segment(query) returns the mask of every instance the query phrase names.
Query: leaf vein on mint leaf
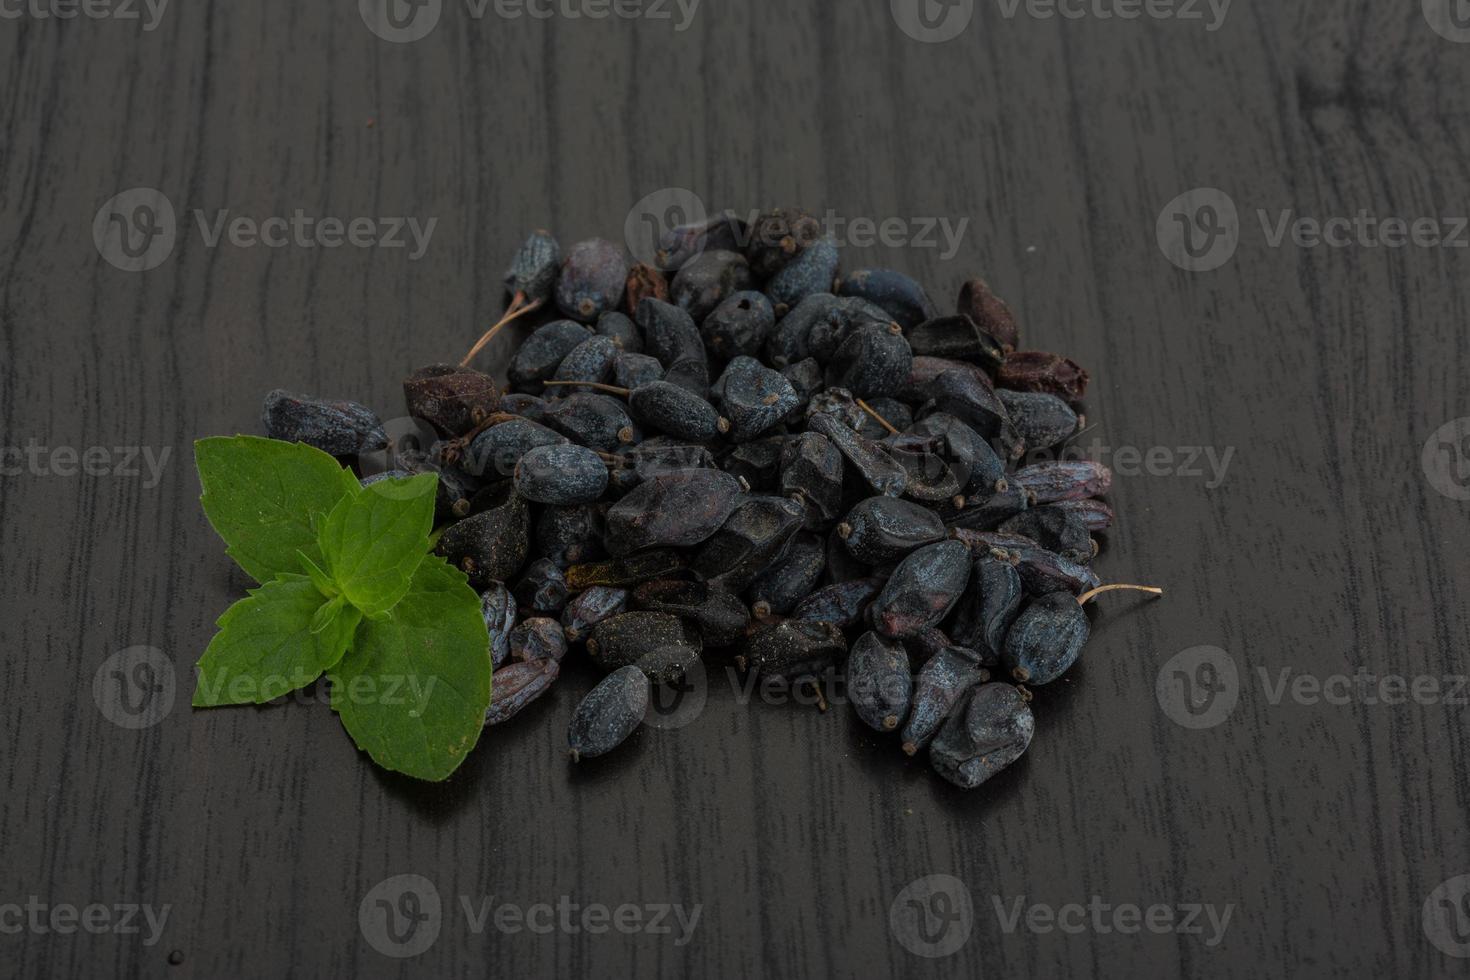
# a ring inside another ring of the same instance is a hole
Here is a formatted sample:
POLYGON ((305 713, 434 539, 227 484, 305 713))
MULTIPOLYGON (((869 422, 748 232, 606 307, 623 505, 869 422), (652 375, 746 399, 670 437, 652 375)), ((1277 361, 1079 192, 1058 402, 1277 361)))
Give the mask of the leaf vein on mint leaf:
POLYGON ((216 621, 219 629, 197 664, 198 674, 193 704, 198 707, 267 702, 309 685, 343 657, 361 619, 360 611, 343 606, 324 628, 315 633, 311 630, 319 609, 327 602, 308 577, 297 575, 284 575, 256 589, 231 607, 216 621))
POLYGON ((280 574, 301 571, 298 550, 315 561, 321 558, 314 519, 332 510, 342 498, 360 493, 360 483, 331 456, 307 445, 250 436, 206 438, 195 443, 197 466, 203 491, 201 502, 208 519, 227 546, 227 552, 257 583, 266 584, 280 574))
POLYGON ((428 552, 428 537, 432 529, 437 478, 434 474, 423 474, 408 479, 382 481, 340 501, 324 519, 319 531, 319 544, 333 580, 350 602, 368 616, 382 615, 407 594, 415 571, 428 552))
POLYGON ((382 619, 364 619, 350 655, 329 671, 333 705, 353 741, 381 767, 433 782, 444 779, 459 766, 478 741, 490 699, 491 673, 488 636, 477 595, 461 572, 434 555, 419 563, 409 592, 382 619))

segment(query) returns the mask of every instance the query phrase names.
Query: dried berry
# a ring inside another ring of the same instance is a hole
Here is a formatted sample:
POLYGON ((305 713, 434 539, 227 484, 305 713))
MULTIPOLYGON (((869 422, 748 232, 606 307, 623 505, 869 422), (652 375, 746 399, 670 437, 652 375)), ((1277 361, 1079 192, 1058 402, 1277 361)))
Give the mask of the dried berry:
POLYGON ((783 368, 812 356, 807 346, 812 332, 817 325, 833 317, 841 317, 838 298, 828 293, 818 293, 806 297, 790 312, 779 321, 769 335, 766 346, 766 359, 772 366, 783 368))
POLYGON ((798 397, 790 382, 780 373, 764 366, 752 357, 739 356, 732 360, 711 390, 711 395, 730 424, 729 436, 732 441, 745 442, 759 437, 780 423, 798 404, 798 397))
POLYGON ((776 316, 783 316, 808 296, 829 291, 838 271, 840 260, 838 248, 833 238, 825 237, 805 249, 770 278, 765 287, 765 293, 774 307, 776 316))
POLYGON ((465 434, 502 408, 502 396, 493 378, 472 369, 445 364, 437 364, 418 369, 402 383, 409 416, 426 421, 445 437, 457 437, 465 434))
POLYGON ((833 354, 827 367, 826 378, 828 386, 847 388, 856 396, 863 399, 895 394, 903 389, 912 368, 913 352, 908 341, 896 324, 867 324, 849 332, 833 354))
POLYGON ((908 429, 908 433, 937 442, 939 451, 952 464, 964 495, 983 497, 1003 491, 1008 487, 1005 462, 997 455, 993 447, 969 426, 954 416, 944 412, 935 412, 915 423, 908 429))
POLYGON ((818 414, 808 417, 811 430, 826 436, 841 452, 855 473, 877 492, 886 496, 897 497, 902 495, 907 485, 907 475, 903 467, 891 458, 878 443, 863 438, 854 431, 828 415, 818 414))
POLYGON ((800 504, 780 496, 747 496, 718 530, 701 547, 690 565, 697 575, 732 592, 742 592, 757 576, 777 559, 802 525, 805 514, 800 504))
POLYGON ((537 614, 546 615, 558 615, 567 603, 568 593, 563 568, 550 559, 542 558, 531 563, 515 585, 514 594, 521 609, 537 614))
POLYGON ((1081 401, 1085 395, 1089 377, 1088 373, 1072 360, 1057 355, 1040 352, 1014 352, 1007 355, 996 375, 996 382, 999 387, 1025 392, 1049 393, 1073 402, 1081 401))
POLYGON ((629 275, 629 264, 621 247, 605 240, 593 239, 573 245, 562 266, 556 288, 556 302, 563 314, 586 323, 595 322, 601 314, 619 307, 629 275))
POLYGON ((656 358, 645 354, 623 352, 614 359, 612 374, 614 385, 627 389, 635 389, 653 381, 661 381, 665 369, 656 358))
POLYGON ((805 417, 807 407, 811 400, 824 386, 824 371, 820 363, 813 358, 807 358, 782 368, 781 373, 790 381, 798 399, 798 405, 782 420, 789 425, 795 425, 805 417))
POLYGON ((627 666, 614 671, 601 681, 578 706, 570 723, 568 736, 571 758, 573 762, 606 754, 621 745, 640 725, 648 707, 650 690, 649 680, 637 667, 627 666))
POLYGON ((1063 591, 1076 595, 1098 587, 1101 583, 1095 572, 1085 566, 1072 562, 1061 556, 1037 545, 1008 547, 1005 551, 1017 568, 1027 592, 1033 595, 1043 595, 1054 592, 1063 591))
POLYGON ((959 541, 947 540, 918 549, 904 559, 894 571, 869 613, 875 629, 889 638, 901 638, 924 628, 938 625, 948 614, 966 588, 971 570, 970 550, 959 541))
POLYGON ((970 584, 956 607, 950 630, 954 642, 975 651, 982 666, 991 667, 1000 665, 1005 639, 1021 609, 1025 594, 1020 574, 1011 562, 987 552, 978 557, 973 566, 970 584))
POLYGON ((730 429, 730 425, 708 401, 686 388, 665 381, 655 381, 632 390, 628 396, 629 411, 640 424, 676 438, 698 443, 711 442, 730 429))
POLYGON ((619 556, 650 548, 689 547, 700 544, 718 531, 740 503, 743 489, 735 478, 718 470, 694 469, 661 474, 646 480, 607 511, 607 545, 611 554, 619 556))
POLYGON ((1003 404, 982 372, 950 369, 942 371, 922 389, 932 400, 933 410, 947 413, 958 418, 985 439, 990 441, 1009 458, 1017 458, 1024 450, 1024 445, 1003 404))
POLYGON ((508 392, 502 395, 500 402, 500 414, 519 416, 527 420, 540 422, 549 406, 545 400, 535 395, 523 392, 508 392))
POLYGON ((568 445, 568 438, 543 425, 525 418, 514 418, 487 428, 474 438, 462 455, 459 467, 470 474, 507 477, 513 475, 517 465, 531 450, 541 447, 568 445))
POLYGON ((1112 487, 1112 472, 1103 464, 1091 461, 1074 461, 1063 460, 1035 464, 1018 470, 1011 479, 1012 484, 1027 491, 1035 504, 1046 504, 1087 498, 1106 494, 1112 487))
POLYGON ((750 227, 746 252, 755 275, 763 279, 769 279, 776 276, 807 249, 822 240, 822 227, 818 219, 802 210, 778 208, 762 212, 755 218, 750 227))
POLYGON ((552 445, 539 447, 528 452, 515 467, 514 479, 517 492, 530 501, 541 504, 563 506, 590 503, 599 499, 605 490, 608 482, 607 468, 601 457, 591 450, 577 445, 552 445))
POLYGON ((587 651, 597 665, 610 672, 629 666, 638 668, 655 684, 673 683, 700 665, 701 641, 699 634, 679 617, 661 612, 639 611, 623 613, 605 620, 596 626, 586 644, 587 651))
POLYGON ((565 435, 578 444, 595 450, 612 451, 638 440, 638 433, 623 403, 607 395, 584 392, 578 392, 556 400, 546 413, 545 422, 549 427, 565 435))
POLYGON ((584 504, 568 506, 544 506, 538 509, 533 536, 534 553, 549 559, 564 569, 572 565, 598 559, 604 556, 602 544, 604 529, 603 515, 599 505, 584 504))
POLYGON ((1081 516, 1055 505, 1033 508, 1009 519, 999 526, 999 532, 1024 536, 1046 550, 1054 552, 1073 563, 1086 564, 1094 558, 1094 545, 1081 516))
POLYGON ((796 605, 791 615, 794 619, 812 622, 826 622, 843 629, 851 628, 861 622, 872 602, 882 590, 885 580, 878 578, 858 578, 832 584, 811 593, 796 605))
POLYGON ((847 652, 847 646, 841 630, 829 623, 786 620, 757 627, 747 635, 736 659, 739 667, 761 676, 783 678, 789 681, 819 675, 835 666, 847 652))
POLYGON ((507 376, 513 385, 527 385, 552 379, 562 360, 580 345, 594 336, 588 328, 571 320, 557 320, 541 326, 522 343, 508 365, 507 376))
POLYGON ((676 305, 688 311, 696 321, 702 321, 731 295, 750 289, 754 283, 746 257, 736 252, 723 250, 713 250, 704 252, 687 262, 675 276, 671 285, 671 298, 676 305))
POLYGON ((777 435, 743 443, 733 447, 721 462, 722 468, 728 473, 746 482, 754 492, 775 492, 779 488, 783 455, 789 437, 777 435))
POLYGON ((866 564, 880 564, 901 559, 918 548, 942 541, 947 536, 944 524, 932 510, 913 502, 885 497, 871 497, 852 508, 836 532, 855 559, 866 564))
POLYGON ((911 756, 926 746, 968 693, 988 679, 988 673, 959 647, 945 647, 935 652, 921 668, 916 682, 909 719, 901 734, 903 751, 911 756))
POLYGON ((973 279, 963 284, 958 301, 958 312, 969 317, 980 329, 1003 345, 1008 350, 1015 350, 1019 345, 1018 331, 1013 314, 1006 304, 994 294, 983 279, 973 279))
POLYGON ((799 601, 810 594, 820 580, 825 570, 825 545, 821 538, 810 534, 798 533, 790 542, 781 557, 771 564, 751 583, 748 592, 752 605, 764 615, 788 615, 799 601))
POLYGON ((855 272, 843 278, 837 291, 840 296, 862 298, 883 309, 906 330, 938 316, 937 310, 920 284, 908 276, 893 270, 875 269, 855 272))
POLYGON ((1054 592, 1035 599, 1025 607, 1008 634, 1003 651, 1003 663, 1018 682, 1041 686, 1056 680, 1075 664, 1090 635, 1090 625, 1083 608, 1075 596, 1066 592, 1054 592))
POLYGON ((513 578, 525 562, 529 548, 529 507, 523 498, 512 491, 500 505, 473 515, 452 525, 442 534, 435 551, 467 574, 471 585, 480 590, 489 588, 492 583, 513 578))
POLYGON ((708 249, 723 250, 737 250, 750 234, 744 223, 728 211, 712 218, 694 223, 682 224, 661 233, 656 260, 659 269, 675 273, 690 260, 708 249))
POLYGON ((570 591, 576 592, 595 586, 619 587, 624 588, 634 586, 642 582, 675 574, 685 568, 686 562, 676 551, 658 550, 626 558, 608 561, 573 565, 566 570, 566 580, 570 591))
POLYGON ((653 299, 645 299, 636 310, 636 321, 642 331, 647 352, 656 357, 666 369, 666 380, 687 388, 699 397, 707 397, 710 378, 708 357, 698 326, 688 312, 678 306, 653 299))
POLYGON ((553 619, 542 617, 532 617, 516 625, 510 636, 511 655, 516 661, 525 662, 547 660, 562 661, 568 649, 567 639, 560 623, 553 619))
POLYGON ((715 465, 712 455, 703 447, 649 439, 639 445, 625 448, 609 460, 613 468, 609 474, 611 487, 615 494, 624 495, 654 477, 691 469, 713 469, 715 465))
POLYGON ((1081 419, 1065 401, 1052 394, 1013 391, 1001 388, 997 393, 1007 410, 1014 425, 1029 450, 1043 450, 1052 448, 1079 433, 1081 419))
POLYGON ((946 524, 952 528, 976 531, 990 531, 1011 517, 1026 510, 1031 502, 1031 495, 1022 487, 1010 485, 1005 490, 974 500, 967 500, 966 505, 960 512, 946 519, 946 524))
POLYGON ((504 277, 505 288, 514 297, 523 297, 522 301, 544 305, 551 300, 561 264, 561 250, 558 242, 548 231, 538 230, 530 235, 516 253, 504 277))
POLYGON ((569 642, 579 642, 588 635, 597 624, 626 610, 629 594, 625 589, 602 586, 593 586, 569 601, 560 618, 565 636, 569 642))
POLYGON ((839 516, 843 500, 843 456, 830 440, 816 432, 806 432, 785 440, 780 460, 779 492, 799 500, 805 511, 805 527, 812 530, 826 527, 839 516))
POLYGON ((1060 501, 1050 505, 1079 516, 1087 530, 1094 533, 1105 531, 1113 524, 1115 517, 1113 510, 1106 502, 1096 499, 1085 499, 1081 500, 1060 501))
POLYGON ((706 582, 674 580, 644 582, 632 594, 632 604, 640 609, 677 616, 697 629, 706 647, 724 647, 734 644, 744 633, 750 621, 750 612, 736 595, 706 582))
POLYGON ((998 340, 985 332, 969 317, 962 314, 932 319, 913 328, 907 334, 914 354, 973 363, 991 371, 998 369, 1005 356, 1005 350, 998 340))
POLYGON ((861 428, 867 415, 854 397, 851 392, 841 388, 826 388, 817 392, 810 400, 806 410, 807 425, 811 424, 810 420, 817 415, 825 415, 840 423, 846 428, 857 431, 861 428))
POLYGON ((489 650, 492 666, 498 668, 510 658, 510 635, 516 624, 516 603, 510 592, 503 584, 493 583, 482 595, 481 609, 490 639, 489 650))
POLYGON ((1026 700, 1016 688, 1005 684, 986 684, 976 689, 966 702, 955 710, 930 748, 931 765, 943 777, 961 788, 974 789, 1014 762, 1027 750, 1034 732, 1034 718, 1026 700))
POLYGON ((271 438, 291 442, 300 442, 335 456, 346 456, 379 451, 388 448, 389 439, 381 421, 371 410, 355 402, 321 400, 276 389, 266 396, 262 418, 267 435, 271 438))
POLYGON ((762 292, 744 291, 730 296, 706 318, 700 328, 705 343, 709 350, 719 358, 728 359, 743 355, 754 357, 758 356, 776 322, 777 315, 769 299, 762 292))
POLYGON ((891 732, 897 728, 908 714, 914 691, 914 681, 911 674, 908 655, 902 645, 869 632, 865 634, 853 645, 846 667, 847 692, 856 713, 863 722, 876 731, 891 732))
MULTIPOLYGON (((620 350, 616 341, 610 337, 599 335, 590 338, 572 350, 560 363, 553 376, 553 380, 560 382, 575 381, 587 382, 591 384, 605 383, 610 379, 614 361, 620 350)), ((621 314, 604 314, 604 321, 609 316, 621 316, 621 314)), ((566 390, 571 391, 581 390, 574 387, 566 390)))
POLYGON ((532 661, 512 663, 495 672, 492 688, 492 699, 485 718, 485 725, 497 725, 509 720, 547 691, 560 675, 560 664, 551 658, 532 661))
POLYGON ((914 414, 911 407, 893 398, 882 396, 866 400, 859 407, 867 406, 856 430, 862 436, 880 441, 906 429, 914 424, 914 414))

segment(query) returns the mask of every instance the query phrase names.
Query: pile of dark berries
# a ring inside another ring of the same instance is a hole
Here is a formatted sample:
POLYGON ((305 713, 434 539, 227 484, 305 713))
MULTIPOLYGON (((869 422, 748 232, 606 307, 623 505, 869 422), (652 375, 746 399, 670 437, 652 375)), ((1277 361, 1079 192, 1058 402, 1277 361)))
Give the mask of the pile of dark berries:
MULTIPOLYGON (((1085 424, 1077 412, 1089 375, 1063 356, 1021 350, 1011 310, 979 279, 963 284, 954 313, 943 314, 917 281, 892 270, 839 273, 838 250, 807 213, 773 209, 749 224, 729 214, 665 234, 655 265, 630 264, 620 246, 593 239, 564 252, 549 234, 537 231, 518 251, 506 279, 511 308, 460 363, 420 368, 403 384, 410 415, 432 427, 439 440, 419 450, 399 449, 383 477, 432 472, 439 476, 437 552, 462 569, 482 596, 495 674, 487 725, 505 723, 555 684, 565 655, 578 650, 607 675, 575 710, 568 733, 573 760, 607 754, 639 727, 655 685, 671 684, 722 659, 766 679, 844 689, 861 720, 879 732, 894 733, 909 756, 927 748, 934 770, 961 787, 976 787, 1024 753, 1034 730, 1031 689, 1057 681, 1076 662, 1090 633, 1084 605, 1104 587, 1091 566, 1114 515, 1104 500, 1112 474, 1096 462, 1055 458, 1085 424), (539 312, 541 320, 503 367, 509 388, 469 365, 499 329, 539 312)), ((277 391, 266 400, 267 433, 347 456, 379 449, 387 440, 380 421, 359 404, 308 400, 277 391)))

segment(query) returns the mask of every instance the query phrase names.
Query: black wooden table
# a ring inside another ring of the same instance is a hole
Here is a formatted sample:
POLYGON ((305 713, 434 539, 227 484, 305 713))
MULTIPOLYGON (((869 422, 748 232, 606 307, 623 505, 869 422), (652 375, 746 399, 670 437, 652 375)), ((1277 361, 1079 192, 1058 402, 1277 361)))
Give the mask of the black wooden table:
POLYGON ((4 796, 0 798, 0 961, 17 975, 109 976, 1434 976, 1463 974, 1470 950, 1466 655, 1470 469, 1466 121, 1470 28, 1447 0, 1255 2, 1063 2, 657 3, 608 5, 425 3, 384 20, 348 1, 88 6, 35 3, 0 7, 0 352, 4 796), (203 435, 257 431, 261 395, 275 386, 358 399, 394 417, 407 370, 458 355, 503 305, 499 273, 527 230, 617 239, 681 195, 715 208, 799 204, 842 221, 846 267, 892 266, 921 278, 945 303, 968 277, 983 273, 1017 310, 1028 346, 1065 351, 1092 370, 1087 446, 1119 471, 1103 576, 1167 587, 1164 601, 1109 596, 1082 666, 1037 702, 1038 736, 1023 762, 975 793, 956 791, 842 711, 766 702, 712 669, 704 708, 683 727, 646 730, 600 765, 569 766, 564 726, 591 673, 572 669, 553 696, 484 741, 456 777, 437 787, 384 775, 358 754, 318 695, 263 709, 191 712, 192 665, 243 586, 198 507, 191 441, 203 435), (290 218, 373 219, 357 243, 326 247, 290 218))

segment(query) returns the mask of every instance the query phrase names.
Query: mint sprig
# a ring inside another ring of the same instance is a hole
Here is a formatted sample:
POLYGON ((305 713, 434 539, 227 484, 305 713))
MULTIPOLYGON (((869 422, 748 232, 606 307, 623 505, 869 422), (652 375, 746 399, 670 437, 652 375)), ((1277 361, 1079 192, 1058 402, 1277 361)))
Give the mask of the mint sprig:
POLYGON ((433 782, 449 776, 476 745, 490 700, 491 672, 488 635, 477 596, 462 572, 430 553, 436 483, 433 474, 378 482, 366 488, 331 456, 305 445, 241 436, 200 440, 195 447, 206 515, 227 546, 227 553, 261 585, 219 617, 219 631, 201 657, 193 702, 196 707, 265 703, 312 684, 325 673, 331 684, 331 703, 354 742, 380 766, 433 782))

